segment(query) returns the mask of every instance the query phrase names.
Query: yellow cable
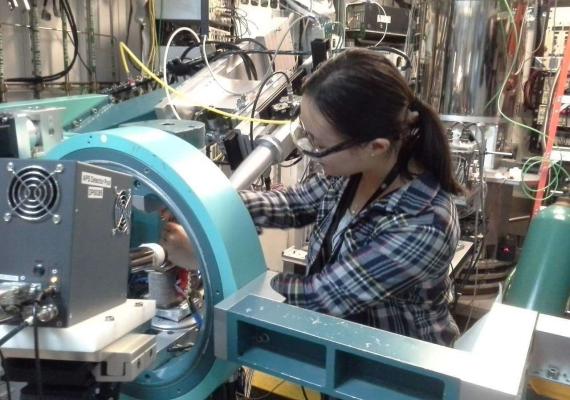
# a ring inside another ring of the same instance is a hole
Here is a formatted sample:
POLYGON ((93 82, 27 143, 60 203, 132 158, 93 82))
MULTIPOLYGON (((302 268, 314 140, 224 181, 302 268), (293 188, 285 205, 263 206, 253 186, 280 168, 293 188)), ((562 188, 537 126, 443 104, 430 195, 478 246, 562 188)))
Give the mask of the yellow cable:
MULTIPOLYGON (((121 55, 124 60, 125 56, 125 52, 137 66, 154 80, 162 87, 168 90, 172 93, 180 97, 188 97, 185 93, 179 91, 173 88, 157 76, 128 48, 124 42, 120 42, 121 55)), ((230 113, 208 106, 200 104, 193 104, 196 106, 207 110, 222 116, 229 118, 247 122, 251 122, 263 124, 282 125, 286 125, 291 123, 291 121, 285 120, 273 120, 253 118, 230 113)), ((126 69, 126 70, 128 74, 128 69, 126 69)))
POLYGON ((127 60, 125 54, 121 46, 120 48, 120 52, 121 62, 125 71, 125 73, 128 75, 126 76, 130 75, 130 70, 128 66, 127 60))

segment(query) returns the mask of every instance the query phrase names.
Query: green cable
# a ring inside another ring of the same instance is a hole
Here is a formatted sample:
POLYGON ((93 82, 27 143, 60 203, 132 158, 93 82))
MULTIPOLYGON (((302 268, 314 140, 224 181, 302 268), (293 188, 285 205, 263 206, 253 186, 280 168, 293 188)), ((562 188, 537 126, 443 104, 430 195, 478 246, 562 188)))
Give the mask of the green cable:
POLYGON ((546 200, 550 198, 555 194, 550 190, 557 187, 560 180, 560 176, 561 172, 565 174, 570 179, 570 174, 560 165, 556 163, 552 163, 548 166, 550 174, 553 170, 553 177, 549 178, 550 182, 549 184, 542 188, 532 189, 525 183, 524 177, 532 167, 538 164, 542 164, 545 160, 545 158, 540 156, 530 157, 523 165, 521 176, 521 188, 524 194, 529 198, 534 200, 537 197, 532 194, 543 191, 547 192, 551 192, 542 199, 546 200))
MULTIPOLYGON (((497 109, 499 113, 503 118, 509 122, 514 125, 522 128, 536 133, 543 137, 546 137, 545 133, 527 125, 518 122, 508 117, 502 110, 501 105, 503 94, 505 88, 509 78, 512 73, 518 57, 521 46, 522 38, 518 38, 518 33, 516 29, 516 25, 514 20, 514 16, 511 9, 506 0, 502 0, 503 5, 505 6, 509 15, 509 19, 512 25, 516 35, 517 39, 517 45, 514 57, 509 69, 506 75, 503 83, 500 89, 498 98, 497 99, 497 109)), ((521 26, 521 33, 523 28, 521 26)))

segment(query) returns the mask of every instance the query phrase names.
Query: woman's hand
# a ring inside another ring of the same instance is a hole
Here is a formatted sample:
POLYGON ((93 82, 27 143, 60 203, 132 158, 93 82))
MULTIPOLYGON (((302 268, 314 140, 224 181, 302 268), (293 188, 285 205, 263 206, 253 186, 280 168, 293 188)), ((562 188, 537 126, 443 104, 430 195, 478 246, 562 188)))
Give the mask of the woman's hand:
POLYGON ((188 269, 197 269, 197 262, 196 255, 188 237, 183 227, 177 223, 173 222, 168 222, 164 225, 160 243, 165 250, 167 260, 180 267, 188 269))

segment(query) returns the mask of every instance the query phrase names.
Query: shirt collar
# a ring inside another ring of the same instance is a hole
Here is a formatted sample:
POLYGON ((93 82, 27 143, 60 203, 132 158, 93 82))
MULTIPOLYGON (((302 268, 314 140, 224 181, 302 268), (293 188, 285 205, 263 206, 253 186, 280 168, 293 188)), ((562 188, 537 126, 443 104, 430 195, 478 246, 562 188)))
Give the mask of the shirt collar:
MULTIPOLYGON (((369 209, 373 209, 379 207, 383 212, 394 213, 404 213, 410 215, 417 215, 430 206, 440 190, 440 185, 429 172, 424 172, 423 174, 415 176, 412 180, 388 196, 374 201, 371 205, 369 209)), ((332 182, 340 196, 345 189, 348 182, 348 178, 342 178, 334 177, 332 182)))
POLYGON ((427 172, 415 177, 409 182, 387 197, 373 204, 380 205, 386 212, 393 213, 404 213, 410 215, 418 215, 432 204, 433 200, 437 195, 440 189, 440 186, 430 173, 427 172))

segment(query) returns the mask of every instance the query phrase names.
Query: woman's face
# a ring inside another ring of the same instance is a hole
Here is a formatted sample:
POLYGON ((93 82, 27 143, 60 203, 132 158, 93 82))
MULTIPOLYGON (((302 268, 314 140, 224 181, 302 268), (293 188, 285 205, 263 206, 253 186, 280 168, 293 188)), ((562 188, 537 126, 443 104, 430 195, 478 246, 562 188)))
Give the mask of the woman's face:
MULTIPOLYGON (((321 113, 312 99, 307 96, 303 96, 301 104, 301 112, 300 116, 301 122, 306 132, 311 138, 311 142, 318 148, 324 150, 344 142, 348 139, 342 136, 335 127, 331 125, 321 113)), ((362 172, 367 168, 368 154, 365 150, 366 144, 359 144, 315 160, 321 164, 326 174, 332 176, 348 176, 362 172)))

